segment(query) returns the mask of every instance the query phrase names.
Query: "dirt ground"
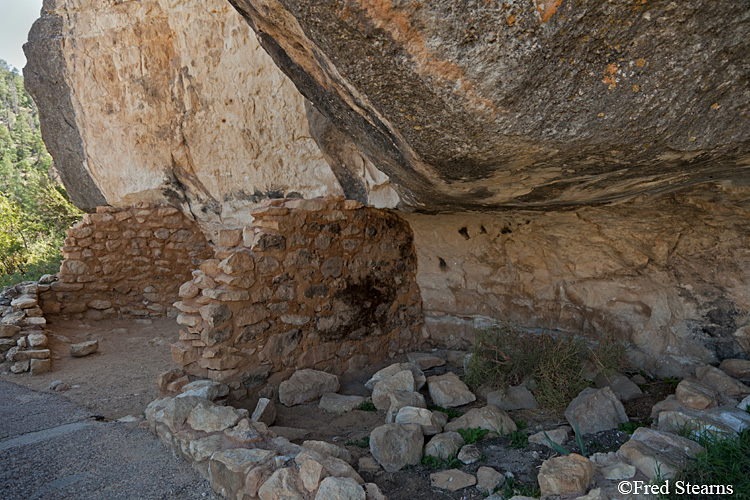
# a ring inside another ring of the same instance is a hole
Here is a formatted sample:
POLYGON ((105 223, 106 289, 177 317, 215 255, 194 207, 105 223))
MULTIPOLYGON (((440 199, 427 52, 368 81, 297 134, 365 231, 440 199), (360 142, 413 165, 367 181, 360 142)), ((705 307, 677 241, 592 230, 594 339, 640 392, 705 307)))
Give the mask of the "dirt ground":
MULTIPOLYGON (((36 390, 47 391, 53 381, 61 380, 71 388, 61 394, 111 421, 129 415, 140 417, 148 404, 159 396, 155 381, 159 374, 176 366, 171 360, 170 345, 178 336, 179 327, 173 319, 152 320, 116 320, 97 322, 78 321, 52 322, 48 331, 53 360, 54 371, 40 376, 1 374, 7 380, 36 390), (69 344, 94 339, 99 341, 99 352, 86 357, 74 358, 69 356, 69 344)), ((355 460, 369 455, 369 450, 362 441, 376 427, 384 423, 386 413, 356 410, 340 415, 334 415, 319 409, 316 402, 289 408, 277 403, 277 418, 275 425, 307 430, 305 438, 327 441, 343 446, 351 452, 355 460)), ((480 466, 489 466, 512 478, 508 481, 518 493, 532 495, 540 463, 556 453, 544 446, 531 444, 521 449, 513 448, 508 437, 483 439, 477 444, 485 457, 480 461, 460 468, 474 475, 480 466)), ((360 474, 367 481, 376 483, 390 500, 445 499, 480 499, 486 496, 471 486, 453 493, 430 487, 430 474, 438 470, 421 464, 393 473, 381 472, 360 474)), ((567 424, 562 412, 547 410, 521 410, 507 413, 515 420, 524 422, 528 433, 567 424)), ((406 361, 405 355, 341 377, 341 394, 370 396, 364 384, 377 370, 392 363, 406 361)), ((645 397, 625 404, 629 415, 635 421, 646 421, 652 405, 665 397, 670 387, 655 386, 645 397)), ((590 452, 616 450, 629 436, 622 431, 610 431, 597 436, 588 436, 585 442, 590 452)), ((449 370, 461 375, 461 367, 446 366, 425 371, 426 376, 442 374, 449 370)), ((473 407, 482 407, 486 402, 479 400, 459 409, 464 412, 473 407)), ((426 386, 422 391, 429 403, 426 386)), ((252 411, 251 401, 245 406, 252 411)), ((571 441, 567 447, 576 447, 571 441)))

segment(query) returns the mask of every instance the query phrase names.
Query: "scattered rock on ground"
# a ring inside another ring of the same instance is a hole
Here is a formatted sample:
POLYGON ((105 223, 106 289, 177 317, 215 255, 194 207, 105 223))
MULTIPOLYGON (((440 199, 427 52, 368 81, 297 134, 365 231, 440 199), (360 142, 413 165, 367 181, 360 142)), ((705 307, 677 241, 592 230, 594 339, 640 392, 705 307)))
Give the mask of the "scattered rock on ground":
POLYGON ((83 357, 97 352, 99 345, 97 340, 90 341, 74 344, 70 344, 70 355, 73 357, 83 357))
POLYGON ((482 466, 477 471, 476 478, 477 476, 477 482, 476 487, 480 492, 488 494, 492 493, 497 486, 504 480, 504 475, 490 467, 482 466))
POLYGON ((348 478, 326 477, 321 483, 318 491, 315 497, 316 500, 366 500, 365 490, 355 480, 348 478))
POLYGON ((431 411, 427 409, 407 406, 400 409, 395 419, 395 423, 404 424, 417 424, 421 426, 423 434, 427 436, 435 435, 443 431, 441 424, 431 411))
POLYGON ((543 462, 538 477, 538 481, 542 496, 573 494, 585 492, 591 483, 594 470, 594 464, 583 456, 576 454, 570 454, 563 456, 551 458, 543 462))
POLYGON ((427 379, 428 389, 430 396, 435 404, 447 408, 461 406, 475 401, 476 397, 460 379, 455 373, 450 372, 439 376, 432 376, 427 379))
POLYGON ((276 418, 276 411, 275 404, 269 398, 260 398, 251 416, 251 421, 256 422, 261 422, 269 426, 273 424, 276 418))
POLYGON ((398 424, 394 423, 381 426, 374 429, 370 435, 370 452, 380 465, 388 472, 395 472, 407 465, 416 465, 421 461, 424 438, 421 426, 414 424, 398 424))
POLYGON ((388 500, 382 493, 377 485, 373 483, 367 483, 364 485, 366 494, 366 500, 388 500))
POLYGON ((310 435, 310 431, 304 429, 291 427, 281 426, 270 426, 269 430, 280 436, 285 438, 291 441, 301 440, 310 435))
POLYGON ((229 387, 222 383, 211 380, 197 380, 183 386, 178 397, 198 397, 214 401, 220 398, 225 397, 229 394, 229 387))
POLYGON ((420 408, 426 408, 426 403, 424 398, 419 392, 403 391, 396 391, 389 393, 390 401, 390 405, 386 414, 386 423, 393 423, 397 415, 401 408, 408 406, 420 408))
POLYGON ((309 440, 302 443, 302 447, 324 454, 341 459, 350 464, 353 464, 353 460, 350 452, 347 450, 334 444, 316 440, 309 440))
POLYGON ((295 477, 292 468, 282 468, 275 471, 271 477, 258 489, 258 497, 262 500, 277 500, 281 499, 288 500, 303 500, 302 496, 295 487, 295 477))
POLYGON ((676 471, 684 467, 689 459, 705 449, 696 442, 672 433, 641 427, 634 432, 630 440, 621 446, 617 454, 635 467, 650 479, 655 478, 658 474, 665 478, 672 477, 676 471))
POLYGON ((488 393, 486 398, 488 403, 496 406, 503 410, 508 411, 523 409, 533 409, 537 407, 537 403, 534 396, 525 385, 521 385, 508 388, 507 391, 499 390, 488 393))
POLYGON ((418 366, 408 362, 406 363, 399 363, 393 364, 376 372, 365 384, 365 387, 369 390, 373 391, 378 381, 384 380, 393 376, 399 372, 405 370, 411 371, 415 381, 416 386, 414 390, 419 391, 424 385, 426 381, 424 374, 418 366))
POLYGON ((279 401, 286 406, 292 406, 315 400, 321 397, 325 392, 337 392, 339 388, 338 376, 324 372, 310 369, 297 370, 288 380, 281 383, 279 387, 279 401))
POLYGON ((379 410, 387 410, 390 406, 391 402, 390 395, 397 392, 412 392, 416 390, 413 373, 409 370, 402 370, 390 377, 384 378, 376 382, 372 394, 372 400, 375 407, 379 410))
POLYGON ((607 430, 617 429, 620 423, 629 422, 621 401, 608 386, 601 389, 585 388, 568 406, 564 414, 572 428, 576 429, 576 422, 579 431, 582 435, 595 433, 607 430))
POLYGON ((424 447, 424 456, 431 456, 440 459, 444 459, 456 455, 460 449, 464 444, 464 440, 458 432, 445 432, 434 436, 424 447))
POLYGON ((676 387, 675 395, 681 404, 687 407, 700 410, 717 406, 718 404, 718 394, 712 387, 693 378, 684 378, 676 387))
POLYGON ((319 403, 319 407, 324 410, 334 413, 343 413, 354 410, 364 402, 366 398, 354 395, 342 395, 329 392, 323 394, 319 403))
POLYGON ((422 370, 427 370, 436 367, 442 366, 446 364, 446 361, 442 358, 433 354, 415 352, 413 353, 408 353, 407 358, 409 362, 417 366, 422 370))
POLYGON ((696 376, 698 380, 714 389, 718 392, 726 395, 730 397, 743 397, 750 394, 750 387, 744 384, 738 380, 730 376, 722 370, 710 365, 704 365, 696 369, 696 376))
POLYGON ((740 432, 745 429, 750 428, 750 414, 736 407, 723 406, 704 410, 698 410, 687 408, 679 408, 658 412, 658 429, 663 431, 677 433, 686 428, 696 432, 709 432, 731 434, 740 432))
POLYGON ((480 461, 483 455, 480 449, 476 445, 470 444, 462 447, 457 456, 458 460, 467 465, 480 461))
POLYGON ((597 388, 609 387, 622 401, 627 401, 642 396, 643 392, 636 384, 621 373, 612 371, 599 372, 594 379, 597 388))
POLYGON ((188 417, 187 422, 194 430, 209 432, 218 432, 233 426, 240 420, 240 416, 237 411, 232 407, 226 407, 213 405, 199 404, 193 408, 188 417))
POLYGON ((475 408, 470 410, 462 416, 448 423, 445 427, 445 431, 456 431, 459 429, 479 428, 488 430, 502 435, 510 433, 517 430, 515 422, 504 411, 493 405, 488 405, 482 408, 475 408))
POLYGON ((540 444, 552 448, 554 448, 545 437, 545 432, 549 438, 551 440, 555 443, 562 446, 566 443, 569 438, 569 434, 572 429, 568 426, 564 426, 547 431, 544 431, 536 433, 528 437, 529 443, 540 444))
POLYGON ((750 380, 750 360, 738 359, 725 359, 720 364, 719 368, 729 375, 740 380, 750 380))
POLYGON ((465 488, 475 485, 477 483, 477 479, 472 475, 457 469, 452 469, 434 473, 430 475, 430 485, 435 488, 439 488, 453 492, 465 488))

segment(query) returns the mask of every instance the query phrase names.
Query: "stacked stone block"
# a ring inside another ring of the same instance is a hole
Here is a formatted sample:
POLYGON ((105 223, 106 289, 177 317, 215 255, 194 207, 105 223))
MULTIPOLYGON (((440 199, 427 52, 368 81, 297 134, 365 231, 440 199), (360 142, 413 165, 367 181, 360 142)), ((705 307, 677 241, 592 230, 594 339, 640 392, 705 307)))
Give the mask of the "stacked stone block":
POLYGON ((253 212, 254 223, 243 228, 220 230, 215 239, 217 246, 215 258, 204 261, 180 290, 181 301, 174 304, 181 312, 176 320, 185 327, 180 334, 180 341, 172 346, 173 359, 189 374, 228 383, 237 398, 257 392, 267 381, 277 384, 295 369, 312 368, 339 373, 375 362, 417 345, 421 337, 422 314, 420 293, 415 280, 416 260, 409 226, 392 212, 364 207, 357 202, 340 199, 314 199, 310 200, 275 200, 253 212))
POLYGON ((97 213, 84 216, 83 220, 68 230, 63 251, 64 260, 56 282, 52 283, 49 290, 40 294, 41 308, 47 316, 54 315, 81 317, 97 320, 113 317, 158 317, 177 313, 171 305, 178 299, 177 292, 181 283, 190 277, 190 270, 195 269, 204 260, 213 256, 213 252, 197 225, 173 207, 141 204, 128 208, 98 207, 97 213))
POLYGON ((33 374, 45 373, 51 369, 50 351, 47 347, 48 339, 45 333, 46 320, 41 309, 38 304, 38 293, 42 293, 49 289, 52 276, 45 276, 38 282, 24 282, 4 288, 0 296, 0 355, 4 356, 12 373, 21 373, 29 371, 33 374))

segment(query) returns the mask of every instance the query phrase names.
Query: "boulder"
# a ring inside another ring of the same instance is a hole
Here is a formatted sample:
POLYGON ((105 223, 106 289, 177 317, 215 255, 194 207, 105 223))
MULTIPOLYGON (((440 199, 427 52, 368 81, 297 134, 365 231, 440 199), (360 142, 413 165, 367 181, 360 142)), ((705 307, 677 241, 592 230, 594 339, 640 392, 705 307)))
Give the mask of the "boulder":
POLYGON ((251 420, 254 422, 261 422, 268 426, 272 425, 276 418, 276 411, 275 404, 267 398, 260 398, 251 416, 251 420))
POLYGON ((315 400, 321 397, 325 392, 337 392, 339 388, 339 381, 337 376, 332 374, 310 369, 303 369, 295 372, 291 378, 281 383, 279 387, 279 401, 286 406, 292 406, 315 400))
POLYGON ((491 494, 494 490, 504 479, 504 475, 491 467, 481 466, 477 471, 476 475, 477 481, 476 488, 481 492, 487 494, 491 494))
POLYGON ((70 355, 73 357, 83 357, 97 352, 99 345, 97 340, 88 341, 74 344, 70 344, 70 355))
POLYGON ((457 469, 451 469, 430 474, 430 487, 447 490, 452 492, 475 485, 477 483, 477 479, 472 475, 457 469))
POLYGON ((669 478, 686 465, 689 458, 704 450, 698 443, 671 433, 640 427, 634 432, 630 440, 621 446, 617 454, 635 467, 650 479, 660 476, 664 478, 669 478))
POLYGON ((394 423, 381 426, 374 429, 370 435, 370 452, 380 465, 388 472, 395 472, 407 465, 415 465, 421 462, 424 439, 421 426, 414 424, 398 424, 394 423))
POLYGON ((354 410, 362 404, 367 399, 361 396, 351 395, 342 395, 330 392, 328 392, 323 394, 320 400, 319 405, 320 408, 326 411, 339 414, 354 410))
POLYGON ((248 418, 243 418, 233 427, 224 430, 224 435, 233 440, 243 445, 248 445, 251 443, 256 442, 267 436, 264 433, 260 432, 256 423, 252 423, 248 418))
POLYGON ((427 379, 428 389, 430 396, 435 404, 445 408, 461 406, 467 404, 476 400, 476 396, 469 390, 465 383, 460 380, 458 376, 451 372, 438 376, 432 376, 427 379))
POLYGON ((696 369, 696 377, 702 383, 709 386, 717 392, 733 398, 742 397, 750 394, 750 387, 729 375, 725 371, 710 365, 704 365, 696 369))
POLYGON ((309 440, 302 443, 302 447, 327 455, 341 459, 350 464, 353 464, 353 460, 349 451, 339 446, 322 441, 314 440, 309 440))
POLYGON ((689 378, 681 380, 676 389, 675 395, 680 403, 686 407, 700 410, 717 406, 718 404, 718 394, 713 388, 706 384, 699 382, 697 379, 689 378))
POLYGON ((503 410, 508 411, 523 409, 533 409, 537 407, 537 403, 534 396, 525 385, 510 387, 506 391, 500 390, 488 393, 486 397, 488 403, 496 406, 503 410))
POLYGON ((395 423, 400 424, 416 424, 421 426, 423 434, 427 436, 435 435, 443 431, 443 429, 438 420, 431 411, 424 408, 406 406, 401 408, 395 418, 395 423))
POLYGON ((424 386, 426 379, 421 369, 417 366, 411 363, 396 363, 380 370, 373 375, 365 384, 366 388, 372 391, 377 383, 382 380, 389 378, 404 370, 408 370, 411 371, 415 382, 415 390, 418 391, 424 386))
POLYGON ((596 376, 594 382, 598 388, 609 387, 618 396, 621 401, 625 401, 639 397, 644 394, 638 385, 621 373, 612 371, 605 372, 599 372, 596 376))
POLYGON ((328 454, 305 448, 301 448, 301 450, 294 459, 298 466, 308 460, 314 460, 324 467, 327 476, 336 477, 345 477, 353 479, 359 484, 364 484, 363 480, 350 464, 343 460, 334 456, 328 454))
POLYGON ((196 405, 190 413, 187 419, 187 423, 195 430, 206 432, 218 432, 234 426, 240 419, 239 413, 233 407, 217 406, 206 402, 196 405))
POLYGON ((547 431, 541 432, 536 433, 528 437, 529 444, 530 443, 538 444, 553 448, 553 447, 548 441, 545 436, 545 432, 549 438, 551 440, 555 443, 562 446, 568 441, 570 433, 572 429, 568 426, 563 426, 558 428, 547 431))
POLYGON ((364 485, 366 494, 366 500, 387 500, 386 496, 382 494, 378 486, 374 483, 367 483, 364 485))
POLYGON ((704 410, 696 410, 688 408, 679 408, 661 411, 658 415, 658 430, 676 433, 688 429, 698 433, 703 432, 708 432, 728 434, 734 434, 750 427, 750 414, 736 407, 723 406, 704 410))
POLYGON ((302 494, 297 490, 294 470, 290 468, 282 468, 275 471, 271 477, 263 483, 258 490, 258 497, 262 500, 277 500, 281 499, 288 500, 303 500, 302 494))
POLYGON ((744 359, 725 359, 720 364, 719 368, 732 377, 736 379, 750 381, 750 360, 744 359))
POLYGON ((349 478, 326 477, 321 483, 314 500, 366 500, 366 495, 363 487, 354 480, 349 478))
POLYGON ((482 428, 501 435, 508 434, 517 430, 515 422, 504 411, 493 405, 488 405, 482 408, 475 408, 470 410, 465 414, 458 418, 448 423, 445 427, 444 431, 456 431, 459 429, 482 428))
POLYGON ((308 459, 300 464, 299 476, 305 489, 311 492, 317 489, 322 479, 326 477, 326 472, 323 466, 319 463, 312 459, 308 459))
POLYGON ((446 364, 446 360, 433 354, 427 353, 414 352, 412 353, 407 353, 407 358, 409 362, 417 366, 422 370, 427 370, 436 367, 442 366, 446 364))
POLYGON ((462 447, 458 454, 456 458, 463 463, 467 465, 474 463, 482 459, 483 453, 476 445, 470 444, 462 447))
POLYGON ((456 456, 461 448, 464 444, 464 438, 457 432, 450 431, 435 435, 424 447, 424 455, 434 457, 438 459, 445 459, 456 456))
POLYGON ((213 434, 206 437, 190 440, 188 444, 188 452, 193 461, 197 462, 201 462, 211 458, 212 455, 220 449, 223 443, 222 434, 213 434))
POLYGON ((583 435, 613 429, 617 429, 620 423, 624 423, 629 421, 621 402, 608 386, 601 389, 585 388, 568 406, 564 414, 574 430, 577 423, 578 431, 583 435))
POLYGON ((205 399, 194 397, 186 397, 184 398, 167 398, 160 400, 157 407, 154 401, 149 407, 154 411, 150 412, 147 407, 146 415, 147 419, 157 421, 165 424, 172 432, 176 432, 184 425, 194 408, 198 406, 207 403, 205 399))
POLYGON ((372 400, 375 407, 379 410, 385 410, 389 408, 391 404, 390 394, 403 391, 405 392, 416 391, 415 382, 412 372, 408 370, 402 370, 390 377, 384 378, 376 382, 372 394, 372 400))
POLYGON ((426 403, 424 397, 419 392, 403 391, 394 391, 389 393, 390 401, 390 405, 386 414, 386 423, 393 423, 397 415, 401 408, 408 406, 420 408, 426 408, 426 403))
POLYGON ((542 496, 561 495, 580 493, 585 492, 591 483, 595 467, 591 461, 577 453, 551 458, 543 462, 538 475, 538 481, 542 496))
POLYGON ((206 399, 210 401, 214 401, 220 398, 226 397, 229 393, 229 387, 222 383, 211 380, 196 380, 183 386, 178 397, 198 397, 206 399))
POLYGON ((750 396, 748 396, 742 400, 737 406, 739 409, 747 411, 750 406, 750 396))

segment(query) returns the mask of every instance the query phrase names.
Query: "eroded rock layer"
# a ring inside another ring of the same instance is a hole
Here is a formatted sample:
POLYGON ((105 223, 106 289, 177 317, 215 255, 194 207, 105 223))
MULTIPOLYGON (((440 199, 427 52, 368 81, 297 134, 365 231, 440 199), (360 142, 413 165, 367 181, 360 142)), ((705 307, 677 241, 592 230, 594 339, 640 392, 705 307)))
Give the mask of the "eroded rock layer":
POLYGON ((259 41, 305 96, 337 124, 396 185, 404 206, 433 210, 503 206, 546 207, 608 201, 646 192, 655 193, 709 180, 731 180, 746 183, 750 161, 750 36, 750 1, 688 0, 681 2, 630 2, 554 0, 442 0, 426 2, 395 0, 230 0, 259 34, 259 41))
POLYGON ((426 326, 434 342, 456 347, 469 344, 476 328, 500 319, 522 326, 579 332, 603 339, 610 337, 624 341, 632 347, 630 354, 635 363, 663 376, 688 374, 695 364, 715 363, 722 358, 745 357, 750 351, 750 208, 746 192, 717 188, 713 190, 690 190, 655 199, 645 198, 607 207, 589 207, 557 212, 518 211, 478 214, 430 215, 409 214, 405 216, 413 231, 419 266, 417 278, 422 295, 426 326))
MULTIPOLYGON (((343 190, 308 131, 304 99, 258 44, 253 32, 231 6, 222 0, 177 2, 166 0, 133 2, 57 0, 46 2, 41 17, 33 27, 25 49, 29 62, 24 72, 29 89, 39 106, 44 138, 73 200, 82 208, 92 209, 99 205, 123 206, 138 202, 169 202, 203 223, 242 218, 242 209, 269 197, 339 195, 343 190)), ((366 190, 359 199, 368 202, 366 190)))

